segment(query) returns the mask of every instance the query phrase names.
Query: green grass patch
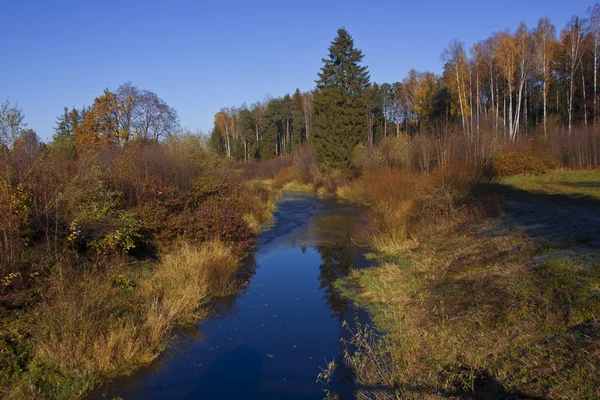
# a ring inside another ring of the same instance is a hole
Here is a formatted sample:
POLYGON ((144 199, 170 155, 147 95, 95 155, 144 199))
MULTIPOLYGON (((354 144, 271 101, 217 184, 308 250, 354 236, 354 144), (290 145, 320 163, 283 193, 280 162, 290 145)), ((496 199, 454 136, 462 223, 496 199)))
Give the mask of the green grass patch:
POLYGON ((586 170, 566 171, 552 171, 543 175, 535 176, 515 176, 502 178, 501 183, 518 189, 532 192, 548 194, 558 194, 572 196, 585 196, 600 200, 600 170, 586 170))

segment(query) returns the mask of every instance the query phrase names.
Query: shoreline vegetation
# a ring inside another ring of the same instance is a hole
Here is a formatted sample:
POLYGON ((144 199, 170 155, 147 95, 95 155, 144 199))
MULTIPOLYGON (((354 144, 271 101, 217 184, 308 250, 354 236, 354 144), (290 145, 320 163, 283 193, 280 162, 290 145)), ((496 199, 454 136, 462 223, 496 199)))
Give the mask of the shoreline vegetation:
MULTIPOLYGON (((566 170, 544 157, 535 157, 527 150, 515 157, 513 152, 501 153, 487 167, 458 162, 425 175, 412 173, 406 169, 375 167, 355 175, 334 189, 321 179, 327 174, 320 170, 307 180, 294 162, 265 180, 266 184, 337 198, 366 206, 368 220, 362 241, 373 250, 376 267, 355 271, 335 284, 345 297, 368 310, 373 319, 373 326, 358 326, 347 346, 343 362, 355 372, 358 398, 367 399, 474 397, 487 398, 590 398, 598 396, 600 365, 600 332, 597 318, 600 312, 600 230, 600 170, 566 170), (510 173, 504 173, 505 157, 510 158, 510 173), (531 163, 543 165, 531 173, 531 163)), ((329 363, 318 379, 327 382, 333 379, 336 363, 329 363)), ((328 398, 338 398, 332 391, 328 398)))
MULTIPOLYGON (((352 273, 336 283, 340 292, 371 312, 375 327, 359 326, 348 343, 343 362, 354 372, 358 399, 439 398, 600 398, 599 263, 600 138, 596 76, 600 43, 600 5, 593 6, 584 19, 573 18, 557 37, 556 28, 544 17, 533 30, 523 24, 514 32, 499 32, 469 48, 453 40, 443 54, 443 74, 411 70, 402 82, 375 84, 349 32, 340 28, 332 41, 313 90, 219 111, 208 136, 180 129, 177 113, 154 93, 126 83, 95 98, 91 107, 64 109, 50 144, 42 143, 35 132, 26 126, 21 108, 7 101, 0 104, 0 395, 14 399, 79 399, 100 383, 151 362, 164 347, 172 329, 208 316, 213 299, 236 292, 239 261, 255 246, 255 236, 270 220, 278 190, 311 192, 365 205, 367 223, 360 239, 372 249, 377 266, 352 273)), ((331 362, 318 378, 326 382, 332 379, 337 364, 331 362)))
POLYGON ((165 347, 173 328, 190 325, 208 316, 216 298, 237 293, 241 283, 237 275, 239 265, 254 245, 254 235, 269 223, 275 206, 276 192, 250 185, 239 177, 239 173, 207 150, 201 136, 184 134, 159 142, 133 140, 122 147, 102 146, 91 152, 63 153, 57 147, 36 149, 43 153, 27 158, 18 152, 18 147, 4 154, 4 176, 0 190, 0 212, 2 216, 2 263, 0 351, 0 396, 14 399, 64 399, 81 398, 104 381, 131 372, 155 359, 165 347), (129 168, 133 159, 138 167, 129 168))

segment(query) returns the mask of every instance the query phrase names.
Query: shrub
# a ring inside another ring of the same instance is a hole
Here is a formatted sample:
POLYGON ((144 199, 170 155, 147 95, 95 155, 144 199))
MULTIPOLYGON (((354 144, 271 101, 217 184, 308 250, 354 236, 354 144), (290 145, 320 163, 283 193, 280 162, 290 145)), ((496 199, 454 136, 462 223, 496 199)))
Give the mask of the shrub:
POLYGON ((302 144, 294 150, 293 159, 294 165, 299 171, 301 178, 302 183, 308 183, 312 180, 313 174, 317 164, 317 158, 316 149, 310 144, 302 144))
POLYGON ((483 166, 459 162, 455 162, 435 169, 429 175, 421 175, 397 169, 368 171, 341 191, 344 197, 351 201, 367 204, 369 208, 369 222, 370 232, 369 239, 376 249, 386 252, 395 252, 404 249, 416 232, 446 227, 470 213, 484 213, 497 211, 497 201, 488 202, 488 196, 475 195, 479 184, 488 179, 483 166))
POLYGON ((385 137, 376 145, 370 148, 360 144, 355 148, 351 162, 352 166, 361 171, 365 171, 384 168, 404 168, 408 167, 410 163, 411 145, 411 139, 407 134, 402 134, 396 137, 385 137))
POLYGON ((388 171, 374 170, 366 172, 361 178, 351 183, 345 191, 345 195, 349 200, 369 205, 369 214, 370 240, 377 250, 388 252, 392 252, 399 249, 404 243, 407 237, 411 219, 415 209, 415 191, 418 179, 417 175, 399 169, 393 169, 388 171))
MULTIPOLYGON (((13 185, 5 181, 0 181, 0 237, 3 237, 0 241, 0 263, 11 265, 15 263, 18 253, 23 245, 27 243, 27 237, 30 219, 30 205, 31 201, 30 196, 25 190, 23 185, 13 185)), ((0 273, 4 271, 0 268, 0 273)))
POLYGON ((290 166, 283 169, 274 176, 273 180, 273 184, 279 187, 283 186, 288 183, 294 181, 302 181, 303 177, 301 172, 298 168, 294 166, 290 166))
POLYGON ((336 194, 338 188, 348 183, 352 178, 350 170, 342 170, 335 168, 329 167, 325 165, 321 165, 320 167, 314 169, 313 180, 313 186, 318 193, 332 195, 336 194))
POLYGON ((546 173, 548 169, 547 165, 541 160, 531 155, 519 152, 511 152, 498 155, 493 162, 493 167, 496 174, 501 177, 505 176, 524 175, 540 175, 546 173))
POLYGON ((261 179, 273 179, 278 172, 285 168, 293 165, 293 159, 288 156, 284 157, 279 157, 269 160, 257 162, 243 163, 242 167, 241 176, 244 180, 261 179))

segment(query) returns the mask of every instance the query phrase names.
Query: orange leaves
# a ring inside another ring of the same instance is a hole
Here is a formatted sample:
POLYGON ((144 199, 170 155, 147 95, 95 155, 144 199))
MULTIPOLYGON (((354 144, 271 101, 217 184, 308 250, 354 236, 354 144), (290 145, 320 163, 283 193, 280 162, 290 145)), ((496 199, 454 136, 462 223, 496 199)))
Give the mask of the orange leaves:
POLYGON ((123 107, 117 100, 116 95, 105 88, 104 94, 96 99, 80 125, 75 128, 74 133, 74 140, 76 148, 78 152, 84 152, 95 149, 110 144, 117 144, 127 140, 130 131, 123 131, 120 129, 118 117, 123 107))

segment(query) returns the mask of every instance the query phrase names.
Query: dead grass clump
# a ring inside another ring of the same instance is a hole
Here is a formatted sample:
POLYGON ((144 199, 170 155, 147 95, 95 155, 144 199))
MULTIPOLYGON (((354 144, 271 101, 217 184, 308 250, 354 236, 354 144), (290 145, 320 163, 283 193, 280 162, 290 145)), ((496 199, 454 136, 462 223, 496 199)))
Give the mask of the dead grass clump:
POLYGON ((417 175, 401 170, 394 169, 386 171, 376 170, 369 171, 362 175, 360 179, 350 184, 344 195, 351 201, 367 204, 369 208, 370 241, 378 251, 391 252, 402 248, 407 238, 411 221, 414 217, 416 201, 415 191, 419 180, 417 175))
POLYGON ((157 266, 150 280, 144 283, 141 287, 142 297, 150 300, 152 320, 153 322, 157 316, 156 312, 164 322, 155 321, 158 326, 173 324, 190 315, 212 297, 230 293, 234 286, 233 276, 237 270, 238 261, 231 248, 219 242, 209 242, 199 247, 193 247, 184 244, 175 251, 166 256, 157 266))
MULTIPOLYGON (((219 242, 209 242, 196 247, 182 245, 166 256, 152 268, 118 270, 114 269, 103 272, 90 271, 82 276, 71 269, 57 266, 52 275, 46 299, 39 312, 39 323, 33 338, 37 358, 32 364, 47 365, 42 371, 51 370, 63 377, 66 386, 86 376, 91 386, 96 377, 108 377, 128 371, 153 360, 164 347, 166 338, 173 327, 195 320, 206 313, 206 305, 215 297, 229 294, 234 289, 238 260, 231 247, 219 242)), ((44 383, 44 377, 34 375, 40 369, 33 369, 22 377, 24 384, 19 386, 25 397, 40 390, 44 383)), ((53 397, 45 388, 45 395, 53 397)))

